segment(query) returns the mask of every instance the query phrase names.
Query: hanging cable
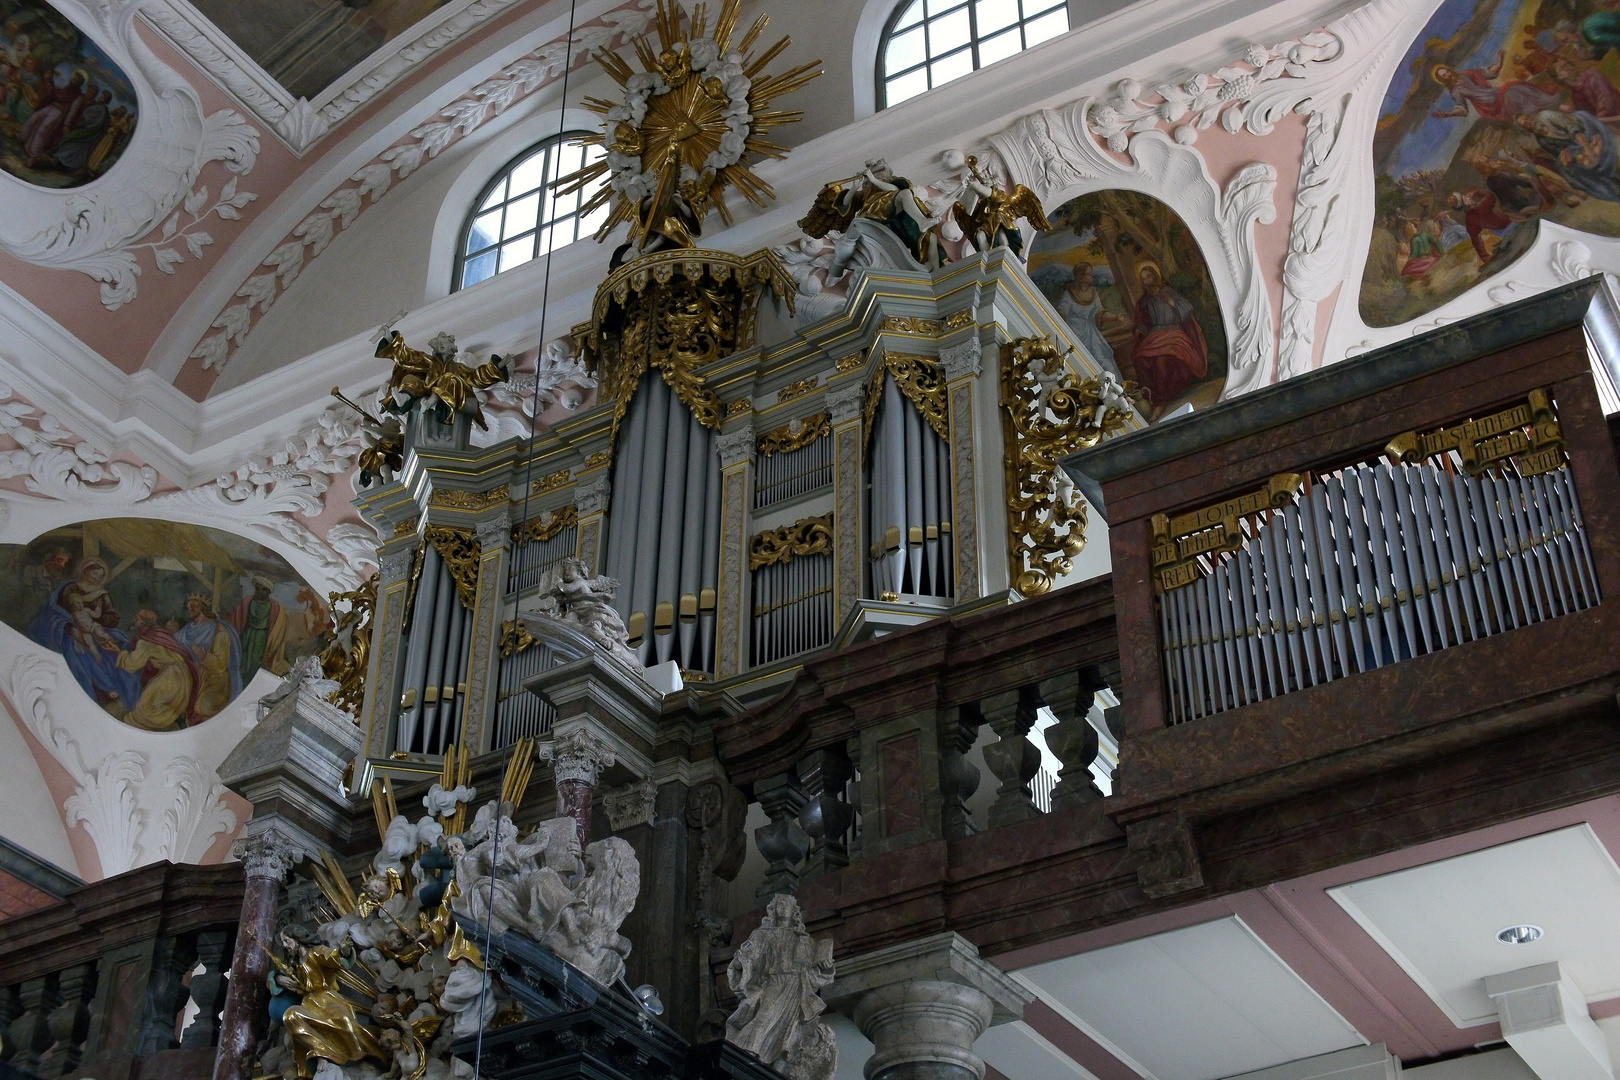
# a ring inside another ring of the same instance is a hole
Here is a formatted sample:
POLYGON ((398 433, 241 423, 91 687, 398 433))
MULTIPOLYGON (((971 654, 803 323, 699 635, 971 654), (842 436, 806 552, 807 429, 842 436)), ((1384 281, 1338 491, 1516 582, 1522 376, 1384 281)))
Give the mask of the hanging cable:
MULTIPOLYGON (((532 477, 539 411, 539 367, 546 345, 546 330, 552 262, 557 247, 556 232, 555 228, 549 236, 543 275, 539 335, 535 364, 534 400, 531 405, 529 438, 526 447, 522 505, 519 522, 527 522, 532 490, 532 477)), ((558 153, 553 160, 560 160, 562 138, 566 130, 566 113, 569 79, 573 62, 577 11, 577 0, 570 0, 558 115, 558 153)), ((481 1075, 482 1042, 485 1026, 482 1015, 486 996, 489 992, 489 951, 492 938, 493 910, 485 916, 482 981, 478 1005, 480 1016, 474 1064, 474 1077, 481 1075)), ((491 857, 491 874, 499 865, 500 822, 503 808, 500 797, 504 794, 511 755, 510 751, 502 758, 501 779, 493 825, 495 832, 491 857)), ((501 665, 497 662, 496 713, 498 717, 503 690, 512 691, 512 686, 503 686, 503 681, 515 681, 517 669, 516 663, 501 665), (503 668, 511 668, 511 680, 503 680, 503 668)), ((523 583, 525 544, 514 551, 512 556, 518 567, 517 582, 523 583)), ((514 603, 514 619, 518 618, 521 595, 514 603)))

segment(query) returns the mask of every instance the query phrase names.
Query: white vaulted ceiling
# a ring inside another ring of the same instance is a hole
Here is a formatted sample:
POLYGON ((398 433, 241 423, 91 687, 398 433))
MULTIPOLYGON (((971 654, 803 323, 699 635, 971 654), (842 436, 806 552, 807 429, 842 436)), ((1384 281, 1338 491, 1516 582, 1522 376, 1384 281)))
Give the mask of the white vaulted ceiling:
POLYGON ((1620 911, 1620 870, 1589 825, 1582 824, 1328 890, 1331 897, 1373 937, 1459 1028, 1494 1022, 1497 1011, 1482 987, 1484 977, 1556 960, 1591 1002, 1620 996, 1620 940, 1613 932, 1616 911, 1620 911), (1529 923, 1546 931, 1538 942, 1509 946, 1496 940, 1499 929, 1529 923))
POLYGON ((1079 954, 1022 970, 1019 975, 1045 1002, 1141 1074, 1156 1080, 1213 1080, 1358 1045, 1367 1041, 1235 916, 1079 954))

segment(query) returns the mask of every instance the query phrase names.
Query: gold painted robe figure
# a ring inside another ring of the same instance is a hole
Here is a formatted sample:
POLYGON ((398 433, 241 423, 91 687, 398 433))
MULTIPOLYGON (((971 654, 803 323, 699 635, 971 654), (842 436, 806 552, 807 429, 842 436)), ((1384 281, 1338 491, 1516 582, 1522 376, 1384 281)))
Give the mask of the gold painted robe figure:
POLYGON ((375 356, 393 360, 394 367, 385 392, 401 412, 417 399, 432 396, 439 398, 440 423, 452 423, 456 413, 466 413, 479 428, 487 430, 487 424, 475 391, 489 387, 510 377, 509 362, 498 356, 475 368, 470 368, 456 361, 409 347, 397 330, 379 342, 375 356))
POLYGON ((325 1059, 341 1066, 369 1057, 382 1062, 388 1059, 373 1033, 359 1022, 354 1005, 341 995, 339 978, 343 963, 335 950, 326 946, 317 946, 306 951, 291 973, 298 983, 303 1000, 287 1009, 282 1020, 299 1076, 307 1078, 314 1076, 308 1060, 312 1057, 325 1059))
POLYGON ((197 718, 194 709, 197 698, 197 667, 182 645, 167 632, 156 628, 157 616, 148 609, 137 612, 133 647, 117 656, 117 665, 125 671, 141 672, 150 667, 156 672, 146 681, 136 706, 122 717, 124 722, 145 730, 165 731, 187 726, 197 718))

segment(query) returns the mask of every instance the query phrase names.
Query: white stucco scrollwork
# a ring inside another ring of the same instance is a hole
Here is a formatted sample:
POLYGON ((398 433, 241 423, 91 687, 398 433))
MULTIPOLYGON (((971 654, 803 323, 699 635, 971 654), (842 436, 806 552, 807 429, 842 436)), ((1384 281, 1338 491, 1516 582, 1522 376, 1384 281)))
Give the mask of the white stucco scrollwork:
POLYGON ((237 178, 252 171, 259 151, 259 131, 232 109, 206 113, 197 92, 179 74, 160 61, 134 30, 139 0, 58 0, 57 8, 98 44, 129 75, 138 97, 138 122, 128 149, 105 175, 82 187, 56 190, 32 185, 8 174, 0 174, 0 188, 8 211, 0 220, 0 250, 38 266, 78 271, 99 281, 101 303, 115 311, 136 298, 146 254, 155 268, 168 274, 188 257, 202 259, 213 240, 204 227, 210 218, 235 219, 253 195, 237 189, 237 178), (220 160, 234 175, 217 195, 197 182, 204 165, 220 160), (156 232, 156 239, 138 242, 156 232))

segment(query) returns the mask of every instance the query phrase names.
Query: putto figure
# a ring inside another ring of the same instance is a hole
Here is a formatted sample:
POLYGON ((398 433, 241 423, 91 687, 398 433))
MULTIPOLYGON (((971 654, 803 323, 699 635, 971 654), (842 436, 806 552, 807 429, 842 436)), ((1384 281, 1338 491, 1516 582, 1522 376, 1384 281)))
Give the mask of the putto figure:
POLYGON ((481 429, 488 429, 477 392, 509 378, 511 372, 509 359, 496 355, 487 363, 471 368, 458 362, 454 338, 447 334, 437 335, 430 343, 431 353, 408 347, 399 331, 390 331, 379 341, 375 356, 393 360, 394 367, 385 389, 384 407, 393 412, 406 413, 419 400, 436 401, 436 416, 441 423, 451 424, 457 414, 464 414, 481 429))
POLYGON ((770 900, 763 921, 734 955, 727 972, 728 982, 741 1001, 726 1023, 726 1040, 750 1052, 791 1080, 829 1080, 837 1067, 837 1046, 830 1027, 818 1017, 826 1007, 817 992, 834 979, 832 941, 817 941, 806 930, 796 898, 779 893, 770 900))
POLYGON ((1018 220, 1026 219, 1040 232, 1049 232, 1053 228, 1034 193, 1024 185, 1018 183, 1005 191, 979 171, 977 157, 970 155, 962 159, 967 172, 963 179, 963 197, 952 207, 956 220, 975 249, 982 252, 998 247, 1008 248, 1019 259, 1024 259, 1024 238, 1017 225, 1018 220))
POLYGON ((619 613, 612 604, 620 582, 604 575, 592 576, 587 565, 578 558, 565 558, 541 576, 534 612, 577 626, 607 652, 637 669, 643 666, 628 645, 628 632, 619 613))

